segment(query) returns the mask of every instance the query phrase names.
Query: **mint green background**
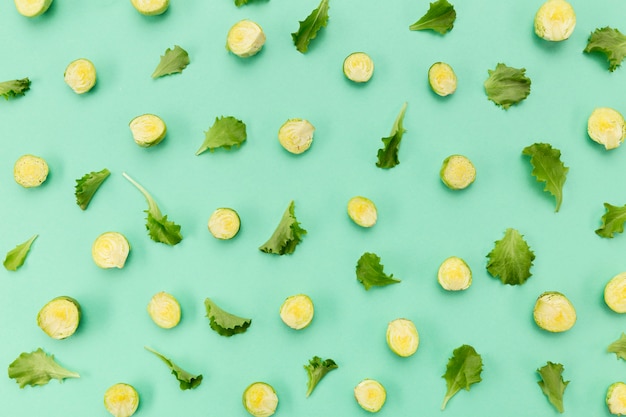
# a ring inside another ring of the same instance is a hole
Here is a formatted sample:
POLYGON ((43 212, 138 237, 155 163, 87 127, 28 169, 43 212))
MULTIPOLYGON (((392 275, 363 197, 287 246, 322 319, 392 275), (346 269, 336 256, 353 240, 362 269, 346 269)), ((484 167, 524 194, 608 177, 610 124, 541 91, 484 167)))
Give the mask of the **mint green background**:
POLYGON ((247 384, 260 380, 274 385, 280 400, 276 416, 366 416, 353 399, 352 388, 365 377, 378 379, 389 392, 380 416, 437 415, 445 392, 444 367, 453 349, 465 343, 474 346, 484 360, 483 381, 449 401, 445 416, 558 416, 538 387, 536 369, 550 361, 564 364, 566 415, 607 416, 604 397, 609 384, 626 378, 626 364, 605 350, 626 328, 624 317, 609 310, 602 300, 604 283, 626 268, 626 235, 604 240, 593 233, 604 213, 603 203, 626 204, 625 149, 606 151, 586 136, 586 119, 595 107, 608 106, 626 113, 626 68, 610 73, 604 56, 581 53, 592 30, 609 25, 625 31, 626 4, 623 0, 572 1, 579 20, 571 39, 555 45, 536 38, 531 24, 541 1, 513 2, 482 0, 455 3, 458 16, 453 30, 445 35, 407 30, 428 8, 428 1, 330 0, 330 20, 305 56, 294 49, 290 34, 318 3, 314 1, 263 0, 237 9, 231 0, 173 0, 168 12, 159 17, 141 17, 126 0, 55 1, 46 15, 30 20, 18 14, 11 0, 0 2, 0 81, 29 76, 33 84, 25 97, 0 102, 0 250, 5 253, 34 234, 39 234, 24 266, 15 273, 0 268, 0 364, 7 367, 20 353, 41 347, 82 378, 22 389, 9 377, 0 378, 2 416, 107 416, 101 401, 105 390, 116 381, 134 385, 142 398, 137 416, 246 416, 240 397, 247 384), (521 287, 504 286, 485 271, 486 256, 508 227, 518 228, 536 254, 531 279, 521 287), (548 142, 562 151, 562 159, 570 168, 560 212, 554 214, 554 199, 536 182, 521 149, 535 142, 548 142), (533 85, 529 98, 506 112, 487 100, 482 86, 488 71, 499 63, 526 68, 533 85), (77 334, 63 341, 50 340, 36 325, 36 314, 47 301, 62 294, 79 300, 84 314, 77 334), (532 309, 537 296, 548 289, 567 294, 579 314, 575 327, 563 334, 549 334, 533 324, 532 309), (145 199, 121 176, 126 172, 151 191, 164 213, 181 225, 184 240, 174 248, 150 241, 144 228, 145 199), (194 156, 214 118, 231 114, 247 123, 248 139, 242 148, 194 156), (308 233, 292 256, 270 256, 256 249, 270 236, 291 199, 295 201, 297 218, 308 233), (91 261, 90 246, 99 233, 112 230, 124 233, 133 247, 124 270, 101 270, 91 261), (224 45, 228 28, 245 17, 262 25, 268 38, 260 54, 244 61, 226 52, 224 45), (304 117, 317 127, 313 147, 301 156, 290 155, 277 143, 276 131, 287 118, 304 117), (397 358, 385 344, 386 323, 400 316, 414 320, 422 340, 415 356, 397 358), (441 161, 454 152, 469 156, 477 168, 477 181, 463 192, 449 191, 438 178, 441 161), (202 302, 207 296, 234 314, 253 318, 247 333, 224 339, 209 328, 202 302), (378 253, 387 271, 402 280, 401 284, 366 291, 355 281, 355 263, 365 251, 378 253), (129 134, 128 121, 143 112, 161 115, 169 128, 165 141, 151 150, 137 147, 129 134), (474 282, 466 292, 447 293, 436 284, 438 264, 451 255, 463 257, 473 270, 474 282), (376 153, 405 100, 408 104, 399 165, 389 171, 375 167, 376 153), (314 321, 309 328, 296 332, 283 325, 277 312, 284 298, 306 292, 317 306, 314 321), (151 295, 166 290, 179 298, 184 315, 179 327, 166 331, 154 325, 145 310, 151 295), (22 189, 12 179, 12 166, 25 152, 45 157, 51 167, 48 181, 39 189, 22 189), (65 65, 79 57, 90 58, 98 70, 97 88, 81 97, 63 83, 65 65), (213 209, 225 206, 238 210, 243 229, 233 241, 217 241, 207 231, 206 222, 213 209), (352 85, 341 73, 342 60, 353 51, 369 52, 377 65, 373 79, 366 85, 352 85), (430 92, 425 74, 435 61, 449 62, 459 77, 458 91, 443 99, 430 92), (75 179, 106 166, 112 173, 84 213, 74 202, 75 179), (379 223, 367 230, 354 225, 344 212, 348 199, 356 194, 370 197, 379 209, 379 223), (150 76, 166 48, 180 45, 189 52, 191 63, 183 73, 155 80, 150 76), (163 353, 187 371, 204 374, 204 382, 194 391, 180 391, 176 380, 158 359, 143 349, 147 345, 163 353), (314 354, 339 363, 307 400, 305 365, 314 354))

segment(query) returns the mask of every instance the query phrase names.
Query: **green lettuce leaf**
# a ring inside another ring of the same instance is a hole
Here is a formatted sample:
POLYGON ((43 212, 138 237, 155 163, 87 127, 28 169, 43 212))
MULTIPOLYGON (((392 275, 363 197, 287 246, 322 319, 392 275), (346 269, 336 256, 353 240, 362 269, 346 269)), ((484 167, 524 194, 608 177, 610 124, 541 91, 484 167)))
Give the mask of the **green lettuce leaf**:
POLYGON ((607 27, 595 30, 590 36, 586 47, 584 50, 585 53, 598 52, 605 54, 609 63, 609 71, 612 72, 619 67, 626 56, 626 35, 622 34, 619 30, 607 27))
POLYGON ((309 397, 317 385, 324 376, 329 372, 333 370, 338 368, 338 365, 331 359, 322 360, 319 356, 314 356, 310 361, 309 359, 309 364, 304 366, 307 372, 308 377, 306 397, 309 397))
POLYGON ((167 48, 163 56, 161 56, 160 61, 153 73, 151 78, 157 78, 176 73, 181 73, 189 65, 190 61, 188 54, 184 49, 175 44, 174 49, 167 48))
POLYGON ((0 82, 0 96, 3 96, 7 101, 11 98, 25 94, 25 92, 29 90, 31 82, 28 77, 27 78, 11 80, 2 82, 0 82))
POLYGON ((563 395, 566 388, 570 381, 563 381, 562 374, 564 369, 562 365, 553 363, 548 361, 546 365, 538 369, 537 370, 542 380, 537 382, 539 385, 551 404, 561 413, 564 413, 563 400, 563 395))
POLYGON ((110 171, 105 168, 98 172, 94 172, 88 173, 79 179, 76 180, 75 191, 76 202, 82 210, 86 210, 91 200, 102 183, 110 176, 110 171))
POLYGON ((383 272, 384 266, 380 263, 381 258, 375 254, 365 252, 357 262, 356 271, 357 280, 362 283, 366 290, 368 290, 373 286, 384 286, 401 282, 400 280, 393 278, 393 274, 387 275, 383 272))
POLYGON ((543 143, 536 143, 523 149, 522 153, 531 157, 530 162, 533 167, 531 175, 535 176, 538 182, 545 182, 545 190, 554 196, 556 200, 556 207, 555 211, 558 212, 562 202, 562 189, 566 180, 566 176, 569 170, 560 160, 561 152, 549 144, 543 143))
POLYGON ((384 147, 378 150, 377 156, 378 160, 376 164, 377 167, 386 169, 391 168, 399 164, 398 156, 399 148, 403 135, 406 131, 403 127, 403 121, 408 103, 405 102, 394 123, 389 137, 382 138, 382 140, 384 147))
POLYGON ((164 362, 168 367, 179 382, 180 389, 182 390, 193 389, 200 385, 202 381, 203 377, 202 375, 194 375, 187 372, 175 364, 169 359, 164 356, 158 352, 146 346, 145 349, 154 354, 164 362))
POLYGON ((482 380, 481 375, 483 364, 481 356, 475 350, 472 346, 467 345, 463 345, 453 351, 453 355, 448 361, 445 374, 442 376, 446 381, 447 389, 441 409, 444 410, 449 400, 461 389, 470 390, 470 386, 482 380))
POLYGON ((626 361, 626 334, 622 333, 619 339, 610 344, 606 350, 610 353, 615 353, 618 359, 620 358, 626 361))
POLYGON ((530 94, 531 80, 525 76, 525 68, 520 69, 509 67, 502 63, 498 63, 495 70, 488 70, 489 75, 488 79, 484 82, 484 86, 488 99, 492 101, 497 105, 507 110, 512 105, 518 103, 526 98, 530 94))
POLYGON ((233 315, 223 310, 214 303, 210 298, 206 298, 205 303, 206 312, 210 322, 210 327, 220 335, 229 337, 236 334, 243 333, 248 329, 251 324, 251 319, 243 318, 233 315))
POLYGON ((246 126, 242 121, 231 116, 225 117, 221 117, 216 119, 214 123, 206 133, 205 131, 205 139, 200 148, 196 151, 196 155, 199 155, 209 149, 211 153, 216 149, 221 147, 228 150, 233 146, 239 146, 247 139, 246 126))
POLYGON ((429 10, 416 22, 408 27, 410 28, 408 29, 416 31, 429 29, 437 32, 443 35, 452 29, 456 18, 456 12, 453 5, 446 0, 438 0, 430 4, 429 10))
POLYGON ((8 252, 3 263, 5 268, 10 271, 15 271, 22 266, 30 250, 31 246, 34 241, 39 235, 35 234, 29 239, 25 242, 18 245, 15 248, 8 252))
POLYGON ((292 200, 284 213, 279 224, 270 238, 262 245, 259 248, 262 252, 281 255, 293 253, 307 231, 301 227, 295 216, 295 204, 292 200))
POLYGON ((310 41, 316 37, 319 30, 323 27, 327 26, 328 20, 329 0, 321 0, 319 6, 311 12, 311 14, 303 21, 299 21, 299 29, 295 32, 291 34, 294 44, 299 52, 303 53, 307 52, 310 41))
POLYGON ((626 205, 622 206, 614 206, 608 203, 603 203, 606 211, 602 218, 602 226, 596 230, 595 233, 604 238, 613 238, 616 233, 622 233, 624 230, 624 223, 626 220, 626 205))
POLYGON ((48 355, 40 348, 35 351, 28 353, 24 352, 14 361, 9 365, 8 372, 9 378, 15 379, 21 389, 28 385, 32 386, 41 385, 45 385, 52 379, 56 379, 61 382, 67 378, 79 378, 80 374, 68 370, 59 365, 54 359, 54 355, 48 355))
POLYGON ((235 0, 235 5, 238 7, 242 7, 240 6, 245 5, 251 2, 253 2, 256 0, 235 0))
POLYGON ((519 232, 515 229, 510 228, 505 231, 505 235, 503 239, 495 242, 494 248, 488 255, 487 271, 494 277, 499 277, 502 283, 510 285, 521 285, 531 276, 530 269, 535 258, 534 254, 519 232))

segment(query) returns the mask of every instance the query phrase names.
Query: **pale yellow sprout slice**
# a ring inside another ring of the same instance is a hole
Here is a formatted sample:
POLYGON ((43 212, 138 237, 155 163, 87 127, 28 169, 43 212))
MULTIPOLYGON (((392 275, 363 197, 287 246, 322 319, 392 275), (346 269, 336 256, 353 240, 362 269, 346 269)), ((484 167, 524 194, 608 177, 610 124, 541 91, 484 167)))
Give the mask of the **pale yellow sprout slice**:
POLYGON ((20 157, 14 165, 14 180, 20 185, 26 188, 38 187, 46 180, 49 172, 49 168, 46 162, 43 158, 28 154, 20 157))
POLYGON ((456 91, 457 85, 457 77, 454 71, 450 65, 443 62, 436 62, 428 69, 428 78, 431 89, 439 96, 447 96, 452 94, 456 91))
POLYGON ((81 58, 71 62, 67 67, 64 74, 64 79, 67 85, 77 94, 83 94, 91 90, 96 85, 96 70, 94 64, 87 59, 81 58))
POLYGON ((130 246, 128 241, 124 235, 118 232, 105 232, 96 238, 92 246, 92 257, 96 265, 103 269, 116 268, 123 268, 130 251, 130 246))
POLYGON ((476 170, 472 162, 466 157, 462 155, 451 155, 444 160, 440 172, 440 178, 445 185, 451 189, 456 190, 464 189, 473 183, 476 177, 476 170))
POLYGON ((576 323, 576 312, 570 301, 560 292, 551 291, 545 292, 538 297, 533 312, 533 316, 536 323, 539 327, 550 332, 563 332, 568 330, 576 323))
POLYGON ((232 239, 238 232, 240 228, 240 219, 236 211, 230 208, 217 208, 211 215, 208 221, 208 230, 215 238, 223 240, 232 239))
POLYGON ((536 35, 543 39, 550 41, 562 41, 568 39, 573 32, 576 25, 576 15, 571 4, 564 0, 547 0, 538 10, 534 19, 534 27, 536 35))
POLYGON ((372 227, 377 221, 377 209, 374 203, 368 198, 360 196, 357 196, 350 199, 347 206, 347 211, 350 218, 358 225, 364 227, 372 227))
POLYGON ((117 383, 108 388, 104 395, 104 405, 107 411, 115 417, 131 417, 136 411, 139 404, 139 395, 133 386, 125 383, 117 383))
POLYGON ((250 20, 245 19, 238 22, 233 25, 228 32, 226 46, 227 50, 240 57, 246 58, 257 54, 263 46, 266 40, 263 30, 260 25, 250 20))
POLYGON ((394 353, 402 357, 408 357, 412 355, 417 351, 419 344, 419 335, 417 329, 412 321, 404 318, 400 318, 392 321, 388 324, 386 336, 386 340, 389 347, 394 353))
POLYGON ((373 61, 369 55, 363 52, 355 52, 346 57, 343 63, 343 74, 350 80, 357 83, 364 83, 370 80, 374 71, 374 65, 373 61))
POLYGON ((472 282, 472 274, 471 270, 464 260, 458 257, 453 256, 446 259, 442 262, 438 270, 437 279, 442 288, 449 291, 458 291, 468 289, 472 282))
POLYGON ((371 379, 363 379, 354 389, 354 395, 357 402, 364 410, 374 413, 380 411, 386 400, 386 391, 382 384, 375 380, 371 379))
POLYGON ((28 17, 35 17, 40 15, 46 12, 50 6, 53 0, 15 0, 15 6, 18 12, 22 15, 28 17))
POLYGON ((619 416, 626 415, 626 384, 622 382, 615 382, 608 387, 606 398, 606 403, 610 413, 619 416))
POLYGON ((278 404, 278 397, 272 386, 264 382, 255 382, 246 388, 243 394, 242 400, 246 411, 255 417, 268 417, 274 414, 278 404))
POLYGON ((168 9, 169 5, 169 0, 131 0, 131 3, 138 12, 144 15, 149 16, 159 15, 163 13, 168 9))
POLYGON ((294 329, 299 330, 308 326, 312 321, 314 314, 314 306, 312 300, 306 294, 299 294, 288 297, 281 306, 279 313, 282 320, 286 325, 294 329))
POLYGON ((589 137, 594 141, 605 146, 606 150, 610 150, 616 148, 623 142, 626 137, 626 123, 623 116, 615 109, 604 107, 594 109, 588 119, 588 124, 587 129, 589 137))
POLYGON ((315 129, 313 125, 308 120, 297 118, 286 120, 279 130, 278 137, 280 144, 288 151, 294 154, 300 154, 308 150, 312 143, 315 129))
POLYGON ((618 313, 626 313, 626 272, 622 272, 611 279, 606 285, 604 291, 604 298, 605 302, 610 309, 618 313))
POLYGON ((166 125, 161 118, 153 114, 143 114, 132 119, 129 125, 134 141, 141 147, 149 147, 157 145, 165 138, 167 131, 166 125))
POLYGON ((165 329, 170 329, 179 324, 181 317, 181 311, 180 304, 174 296, 165 292, 159 292, 152 297, 148 304, 147 309, 149 315, 156 325, 165 329))
POLYGON ((64 339, 74 334, 79 325, 81 315, 80 304, 74 299, 67 296, 63 296, 55 298, 46 304, 39 312, 37 316, 37 325, 51 338, 59 340, 64 339))

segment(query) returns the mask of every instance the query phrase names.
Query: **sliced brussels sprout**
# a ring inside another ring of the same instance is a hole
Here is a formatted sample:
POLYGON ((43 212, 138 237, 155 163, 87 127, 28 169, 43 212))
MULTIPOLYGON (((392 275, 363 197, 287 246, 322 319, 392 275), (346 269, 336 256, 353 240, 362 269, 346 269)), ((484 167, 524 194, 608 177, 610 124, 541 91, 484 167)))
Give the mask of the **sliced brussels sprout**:
POLYGON ((104 404, 107 411, 115 417, 131 417, 136 411, 139 404, 139 395, 133 386, 125 383, 117 383, 108 388, 104 395, 104 404))
POLYGON ((20 185, 26 188, 38 187, 46 180, 49 172, 49 168, 46 162, 43 158, 28 154, 20 157, 16 162, 14 166, 14 180, 20 185))
POLYGON ((626 313, 626 272, 622 272, 611 279, 606 285, 604 291, 604 298, 605 302, 610 309, 618 313, 626 313))
POLYGON ((362 52, 355 52, 346 57, 343 63, 343 74, 350 80, 357 83, 364 83, 370 80, 374 71, 374 63, 370 56, 362 52))
POLYGON ((15 0, 15 5, 18 12, 22 15, 28 17, 35 17, 40 15, 46 12, 50 6, 53 0, 15 0))
POLYGON ((169 5, 169 0, 131 0, 131 3, 138 12, 144 15, 149 16, 159 15, 164 13, 168 9, 169 5))
POLYGON ((562 293, 553 291, 545 292, 539 296, 536 302, 533 313, 534 319, 537 325, 543 329, 552 332, 563 332, 568 330, 576 323, 576 311, 571 303, 562 293))
POLYGON ((234 24, 230 29, 227 35, 227 41, 226 46, 227 50, 240 57, 246 58, 254 55, 258 53, 264 45, 266 38, 262 28, 256 23, 250 20, 245 19, 234 24))
POLYGON ((536 35, 543 39, 550 41, 562 41, 568 39, 573 32, 576 24, 576 16, 573 8, 566 0, 547 0, 538 10, 534 19, 534 27, 536 35))
POLYGON ((411 320, 400 318, 392 321, 388 324, 386 336, 386 340, 389 347, 393 352, 402 357, 407 357, 412 355, 417 351, 419 343, 419 334, 414 324, 411 320))
POLYGON ((160 327, 166 329, 174 328, 180 322, 181 316, 181 310, 180 305, 176 298, 170 294, 165 292, 159 292, 153 296, 147 306, 147 310, 154 323, 160 327))
POLYGON ((298 294, 289 297, 282 303, 279 314, 282 320, 286 325, 294 329, 299 330, 308 326, 312 320, 314 315, 314 306, 312 300, 306 294, 298 294))
POLYGON ((278 397, 273 387, 267 383, 261 382, 255 382, 246 388, 243 394, 243 405, 248 413, 255 417, 268 417, 274 414, 278 404, 278 397))
POLYGON ((129 125, 134 140, 140 147, 151 147, 160 143, 165 138, 167 130, 166 125, 160 117, 152 114, 143 114, 132 119, 129 125))
POLYGON ((380 411, 386 400, 386 391, 382 384, 375 380, 371 379, 363 379, 354 389, 354 393, 357 403, 365 410, 374 413, 380 411))
POLYGON ((67 85, 77 94, 83 94, 91 90, 96 85, 96 70, 94 64, 86 59, 83 58, 72 61, 66 68, 64 75, 64 79, 67 85))
POLYGON ((219 208, 213 212, 208 221, 208 229, 213 236, 218 239, 227 240, 233 238, 238 232, 240 228, 240 219, 236 211, 230 208, 219 208))
POLYGON ((439 96, 447 96, 452 94, 456 91, 457 85, 457 78, 455 72, 449 64, 442 62, 436 62, 428 69, 428 78, 431 89, 439 96))
POLYGON ((97 266, 104 269, 115 268, 123 268, 130 250, 130 246, 128 241, 123 234, 116 232, 105 232, 96 238, 92 246, 92 257, 97 266))
POLYGON ((439 283, 445 290, 454 291, 465 290, 472 284, 472 274, 471 270, 464 260, 458 257, 453 256, 448 258, 443 261, 439 268, 437 277, 439 283))
POLYGON ((600 144, 604 145, 607 150, 617 148, 623 142, 626 137, 626 123, 623 116, 617 111, 611 108, 595 108, 588 119, 588 134, 591 139, 600 144))
POLYGON ((615 382, 608 387, 606 398, 606 403, 610 413, 619 416, 626 415, 626 384, 622 382, 615 382))
POLYGON ((37 324, 47 335, 54 339, 64 339, 74 334, 79 325, 81 314, 80 304, 74 299, 68 296, 61 296, 53 299, 46 304, 39 312, 37 316, 37 324))
POLYGON ((460 155, 451 155, 444 160, 440 172, 441 179, 446 186, 454 190, 460 190, 465 188, 472 184, 476 177, 476 170, 473 164, 467 157, 460 155))
POLYGON ((374 203, 366 197, 357 196, 350 199, 348 203, 347 210, 349 217, 358 225, 364 227, 372 227, 377 221, 377 209, 374 203))
POLYGON ((294 118, 286 121, 279 130, 278 137, 280 144, 288 151, 294 154, 300 154, 308 150, 312 143, 315 128, 310 122, 304 119, 294 118))

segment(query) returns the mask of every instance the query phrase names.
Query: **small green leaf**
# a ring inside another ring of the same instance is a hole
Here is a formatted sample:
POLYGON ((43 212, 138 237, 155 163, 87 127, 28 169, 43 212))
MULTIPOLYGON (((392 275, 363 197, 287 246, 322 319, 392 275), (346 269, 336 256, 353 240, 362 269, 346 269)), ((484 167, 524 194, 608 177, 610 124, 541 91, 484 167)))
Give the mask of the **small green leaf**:
POLYGON ((498 63, 495 70, 488 70, 489 78, 484 82, 484 86, 488 99, 492 101, 506 110, 512 105, 520 102, 526 98, 530 93, 531 84, 531 80, 525 76, 525 68, 520 69, 509 67, 502 63, 498 63))
POLYGON ((301 227, 295 216, 295 204, 292 200, 284 213, 279 224, 270 238, 262 245, 259 248, 262 252, 281 255, 293 253, 307 231, 301 227))
POLYGON ((75 191, 76 202, 82 210, 86 210, 91 200, 102 183, 110 176, 110 171, 105 168, 98 172, 94 172, 88 173, 79 179, 76 180, 75 191))
POLYGON ((4 97, 7 100, 19 96, 23 96, 30 88, 31 81, 27 78, 11 80, 2 82, 0 82, 0 96, 4 97))
POLYGON ((613 238, 616 233, 622 233, 624 230, 624 223, 626 220, 626 205, 622 206, 614 206, 608 203, 603 203, 606 211, 602 218, 602 226, 596 230, 595 233, 604 238, 613 238))
POLYGON ((299 21, 299 28, 297 32, 291 34, 294 44, 299 52, 303 53, 307 52, 310 41, 316 37, 319 30, 323 27, 327 26, 328 20, 329 0, 321 0, 318 8, 314 9, 308 17, 303 21, 299 21))
POLYGON ((609 71, 612 72, 619 67, 626 56, 626 35, 622 34, 619 30, 607 27, 595 30, 589 37, 587 46, 584 50, 585 53, 598 52, 605 54, 609 63, 609 71))
POLYGON ((245 5, 251 2, 253 2, 256 0, 235 0, 235 5, 238 7, 242 7, 240 6, 245 5))
POLYGON ((184 49, 177 45, 175 45, 173 49, 168 48, 162 56, 159 63, 153 73, 151 78, 157 78, 175 73, 181 73, 189 65, 190 61, 188 54, 184 49))
POLYGON ((331 359, 322 360, 319 356, 315 356, 309 360, 309 364, 304 366, 308 376, 307 388, 306 397, 309 397, 317 385, 326 374, 331 371, 338 368, 338 365, 331 359))
POLYGON ((238 317, 223 310, 214 303, 210 298, 206 298, 205 303, 206 312, 210 322, 210 327, 219 334, 223 336, 229 337, 233 335, 245 332, 251 324, 251 319, 238 317))
POLYGON ((447 390, 442 406, 442 410, 445 408, 449 400, 461 389, 470 390, 470 386, 481 381, 481 374, 483 365, 481 356, 475 350, 472 346, 467 345, 463 345, 453 351, 453 355, 448 362, 445 373, 442 377, 446 380, 447 390))
POLYGON ((373 253, 364 253, 357 262, 356 271, 357 280, 362 283, 366 290, 368 290, 373 286, 384 286, 401 282, 400 280, 393 278, 393 274, 387 275, 384 272, 384 266, 380 263, 381 258, 373 253))
POLYGON ((195 375, 191 374, 179 367, 170 360, 158 352, 146 346, 145 345, 145 349, 154 354, 164 362, 168 367, 179 382, 180 389, 182 390, 193 389, 200 385, 202 381, 203 377, 202 375, 195 375))
POLYGON ((386 169, 391 168, 399 164, 398 156, 399 148, 403 135, 406 131, 403 127, 403 121, 408 103, 405 102, 394 123, 389 137, 382 138, 382 140, 384 147, 378 150, 377 156, 378 160, 376 164, 377 167, 386 169))
POLYGON ((619 339, 610 344, 606 350, 610 353, 615 353, 618 359, 626 360, 626 334, 622 333, 619 339))
POLYGON ((548 361, 546 365, 538 369, 537 370, 542 380, 537 383, 539 385, 551 404, 561 413, 564 413, 563 400, 563 395, 566 388, 570 381, 563 381, 562 374, 564 369, 562 365, 553 363, 548 361))
POLYGON ((534 254, 519 232, 515 229, 510 228, 505 231, 505 235, 503 239, 495 242, 494 249, 487 255, 488 259, 487 268, 488 272, 494 277, 499 277, 503 284, 514 285, 521 285, 531 276, 530 269, 535 258, 534 254))
POLYGON ((40 385, 45 385, 52 379, 56 379, 61 382, 67 378, 79 378, 80 374, 67 370, 54 361, 54 355, 48 355, 40 348, 35 351, 28 353, 24 352, 14 361, 9 365, 8 372, 9 378, 14 379, 22 389, 27 385, 33 386, 40 385))
POLYGON ((207 150, 211 152, 220 147, 229 150, 233 145, 238 147, 247 139, 246 126, 242 121, 231 116, 225 117, 216 118, 214 123, 206 133, 205 131, 205 139, 200 148, 196 151, 196 155, 200 155, 207 150))
POLYGON ((416 22, 408 27, 409 29, 414 31, 425 30, 432 30, 443 35, 453 28, 456 17, 456 12, 453 5, 446 0, 438 0, 430 4, 429 10, 416 22))
POLYGON ((28 254, 32 244, 39 235, 35 234, 29 239, 25 242, 18 245, 13 249, 7 253, 3 264, 6 269, 11 271, 15 271, 23 265, 28 254))
POLYGON ((523 149, 522 153, 531 157, 530 162, 533 167, 532 175, 535 176, 538 182, 545 182, 545 190, 554 196, 556 200, 556 207, 555 211, 558 212, 562 202, 562 189, 566 180, 566 176, 569 170, 560 160, 561 152, 549 144, 543 143, 536 143, 523 149))

